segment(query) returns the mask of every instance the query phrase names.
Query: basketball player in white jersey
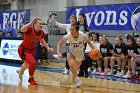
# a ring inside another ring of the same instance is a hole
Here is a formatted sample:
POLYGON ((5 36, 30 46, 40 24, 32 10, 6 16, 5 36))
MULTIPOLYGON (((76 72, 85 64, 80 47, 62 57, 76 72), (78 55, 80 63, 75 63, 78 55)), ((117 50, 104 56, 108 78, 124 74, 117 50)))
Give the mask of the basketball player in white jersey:
POLYGON ((57 47, 57 53, 59 57, 62 57, 62 55, 60 51, 60 49, 62 45, 62 44, 66 43, 67 40, 69 43, 67 53, 67 58, 69 66, 70 66, 71 74, 72 77, 71 78, 74 83, 75 81, 76 87, 80 87, 82 83, 80 79, 79 80, 77 72, 81 64, 84 59, 84 51, 85 45, 83 44, 87 43, 93 50, 94 46, 93 45, 89 40, 87 36, 87 35, 82 32, 79 31, 79 26, 77 25, 71 25, 70 29, 70 33, 69 33, 61 38, 62 39, 58 42, 57 47))
MULTIPOLYGON (((75 20, 77 20, 76 16, 72 15, 70 17, 70 24, 63 24, 55 20, 54 23, 55 25, 61 28, 65 29, 67 34, 70 33, 70 29, 71 25, 73 25, 77 23, 77 21, 75 20)), ((63 74, 67 75, 65 74, 69 74, 69 66, 67 61, 66 59, 65 69, 63 73, 63 74)), ((59 55, 55 55, 54 53, 53 57, 59 59, 61 59, 57 56, 59 55)), ((67 56, 65 51, 62 55, 64 56, 62 57, 66 57, 67 56)), ((68 42, 67 40, 66 47, 67 49, 68 42)))

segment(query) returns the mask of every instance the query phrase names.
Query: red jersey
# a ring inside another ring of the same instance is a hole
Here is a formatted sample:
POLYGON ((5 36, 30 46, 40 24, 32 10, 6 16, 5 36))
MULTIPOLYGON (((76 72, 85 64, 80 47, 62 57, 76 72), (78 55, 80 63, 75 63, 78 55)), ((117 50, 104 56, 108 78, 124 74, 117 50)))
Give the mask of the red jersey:
POLYGON ((24 39, 21 45, 23 47, 26 49, 33 50, 36 48, 41 39, 43 39, 45 35, 43 31, 41 29, 39 32, 35 31, 36 30, 31 27, 30 27, 28 28, 27 29, 27 30, 24 34, 24 39))

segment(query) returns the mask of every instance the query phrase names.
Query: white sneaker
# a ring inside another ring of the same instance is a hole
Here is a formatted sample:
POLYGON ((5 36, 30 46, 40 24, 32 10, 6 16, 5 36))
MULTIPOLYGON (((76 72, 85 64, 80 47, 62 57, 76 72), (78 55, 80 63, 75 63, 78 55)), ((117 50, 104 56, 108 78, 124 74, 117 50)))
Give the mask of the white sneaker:
POLYGON ((54 54, 53 54, 53 57, 59 60, 61 60, 60 56, 59 58, 58 55, 54 54))
POLYGON ((69 70, 67 69, 65 69, 63 73, 65 75, 69 74, 69 70))
POLYGON ((111 71, 106 74, 108 75, 113 75, 113 72, 111 71))
POLYGON ((92 71, 92 70, 89 66, 88 71, 90 74, 92 71))
POLYGON ((71 80, 74 84, 75 83, 75 79, 73 75, 71 73, 71 80))
POLYGON ((77 79, 76 77, 75 82, 77 88, 81 87, 82 82, 78 77, 77 79))
POLYGON ((22 82, 22 77, 23 73, 19 70, 15 71, 18 73, 19 77, 19 78, 22 82))
POLYGON ((95 68, 92 72, 92 74, 95 74, 96 73, 96 69, 95 68))
POLYGON ((123 76, 123 78, 130 78, 131 77, 129 72, 127 72, 126 75, 123 76))
POLYGON ((124 71, 121 71, 120 75, 121 77, 125 75, 124 71))
POLYGON ((113 76, 120 77, 121 75, 119 74, 121 74, 118 70, 117 73, 113 76))

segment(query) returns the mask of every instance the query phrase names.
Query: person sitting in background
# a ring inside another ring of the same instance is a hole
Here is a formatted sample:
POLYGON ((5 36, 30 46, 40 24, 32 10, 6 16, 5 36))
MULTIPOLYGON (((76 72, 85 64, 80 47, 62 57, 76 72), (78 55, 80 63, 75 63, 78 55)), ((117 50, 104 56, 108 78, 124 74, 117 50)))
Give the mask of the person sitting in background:
POLYGON ((117 67, 118 65, 117 73, 114 75, 117 77, 122 77, 124 74, 125 65, 122 64, 125 63, 126 59, 127 51, 126 45, 123 41, 122 37, 118 37, 118 35, 115 39, 114 53, 113 54, 111 58, 110 63, 111 70, 109 74, 109 75, 113 75, 114 74, 113 71, 114 65, 116 60, 117 62, 117 67))
POLYGON ((127 62, 125 63, 123 64, 126 65, 126 63, 127 63, 128 69, 129 70, 125 73, 127 74, 122 77, 125 78, 131 78, 130 73, 131 75, 131 59, 134 55, 135 54, 136 42, 134 38, 135 37, 131 37, 131 35, 127 40, 127 53, 126 58, 127 56, 127 62))
MULTIPOLYGON (((131 65, 132 73, 129 75, 133 78, 136 77, 136 71, 137 67, 140 63, 140 37, 138 37, 136 41, 137 45, 136 46, 135 52, 132 58, 131 59, 131 65)), ((136 79, 140 80, 140 76, 136 79)))
POLYGON ((112 55, 113 47, 113 46, 108 40, 106 36, 102 36, 102 41, 100 47, 101 56, 100 59, 97 60, 98 67, 99 73, 99 74, 103 75, 107 75, 108 73, 108 64, 112 55), (104 63, 104 70, 102 73, 101 65, 103 61, 104 63))
POLYGON ((11 22, 9 20, 7 26, 4 30, 4 31, 6 37, 9 32, 12 34, 10 35, 14 37, 15 35, 15 29, 11 26, 11 22))
POLYGON ((11 34, 11 32, 7 32, 5 36, 9 37, 13 36, 11 34))
MULTIPOLYGON (((95 48, 98 48, 96 49, 100 50, 100 45, 99 40, 100 34, 97 32, 92 34, 92 40, 93 38, 92 43, 94 44, 95 48)), ((97 69, 97 67, 95 67, 95 68, 92 72, 92 74, 95 74, 97 69)), ((93 65, 91 61, 89 65, 92 69, 92 67, 93 65)), ((94 60, 95 63, 97 60, 94 60)))
POLYGON ((19 31, 17 34, 17 37, 23 37, 23 33, 19 31))
POLYGON ((4 36, 4 32, 0 30, 0 36, 4 36))

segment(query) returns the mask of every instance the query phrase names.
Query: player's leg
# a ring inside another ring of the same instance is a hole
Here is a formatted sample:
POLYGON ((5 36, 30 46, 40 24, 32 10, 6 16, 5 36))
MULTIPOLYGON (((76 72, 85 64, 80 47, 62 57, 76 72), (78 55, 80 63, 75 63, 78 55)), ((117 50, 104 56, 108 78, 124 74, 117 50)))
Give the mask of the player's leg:
POLYGON ((33 56, 31 58, 30 56, 29 69, 29 78, 28 82, 33 85, 36 85, 37 84, 35 80, 34 79, 34 75, 36 67, 36 63, 37 65, 36 61, 33 56))
POLYGON ((70 66, 70 69, 74 77, 78 77, 77 72, 77 68, 75 60, 72 56, 69 55, 67 58, 69 66, 70 66))
POLYGON ((104 74, 108 74, 108 63, 110 59, 110 57, 104 57, 104 65, 105 69, 104 70, 104 74))
POLYGON ((131 66, 132 72, 131 77, 134 77, 136 74, 136 61, 132 56, 131 61, 131 66))
POLYGON ((118 59, 114 56, 112 56, 110 60, 110 65, 111 69, 109 73, 108 74, 108 75, 112 75, 113 74, 114 62, 118 59))
MULTIPOLYGON (((65 69, 63 73, 64 74, 69 74, 69 67, 70 69, 68 62, 66 58, 65 69)), ((67 53, 65 51, 62 55, 62 56, 67 58, 67 53)))
POLYGON ((18 76, 19 74, 19 78, 22 82, 22 76, 25 70, 28 69, 29 65, 25 60, 26 56, 26 53, 23 49, 23 47, 19 46, 18 51, 18 55, 19 53, 20 58, 24 60, 24 62, 19 70, 17 70, 18 76))
POLYGON ((101 63, 103 59, 103 57, 97 60, 98 69, 97 67, 98 72, 97 73, 99 72, 100 74, 102 71, 102 63, 101 63))
POLYGON ((127 71, 125 76, 122 77, 126 78, 130 78, 131 68, 131 59, 129 58, 127 58, 128 66, 128 71, 127 71))
POLYGON ((120 77, 118 76, 120 76, 120 72, 121 68, 120 69, 121 65, 121 57, 116 57, 116 60, 114 61, 117 61, 117 67, 118 65, 117 72, 114 76, 120 77))
POLYGON ((120 75, 121 77, 125 75, 125 71, 126 63, 126 58, 127 57, 123 56, 119 58, 121 58, 121 61, 119 61, 120 66, 119 64, 121 71, 120 75))
MULTIPOLYGON (((75 81, 76 87, 80 87, 82 83, 82 81, 77 77, 75 77, 75 81)), ((83 62, 78 61, 74 61, 76 62, 76 66, 77 70, 78 71, 82 63, 83 62)))
POLYGON ((29 64, 24 61, 24 62, 19 70, 17 70, 17 73, 19 74, 19 78, 22 82, 22 76, 25 70, 29 68, 29 64))
POLYGON ((77 71, 78 71, 81 64, 81 62, 80 61, 76 61, 76 57, 75 57, 71 55, 67 55, 67 59, 70 67, 71 72, 72 76, 71 74, 71 79, 74 80, 74 81, 76 85, 76 87, 80 87, 82 83, 80 79, 78 77, 77 71))
POLYGON ((87 60, 83 60, 81 65, 79 69, 79 73, 78 76, 80 77, 84 77, 84 69, 85 61, 87 60))

